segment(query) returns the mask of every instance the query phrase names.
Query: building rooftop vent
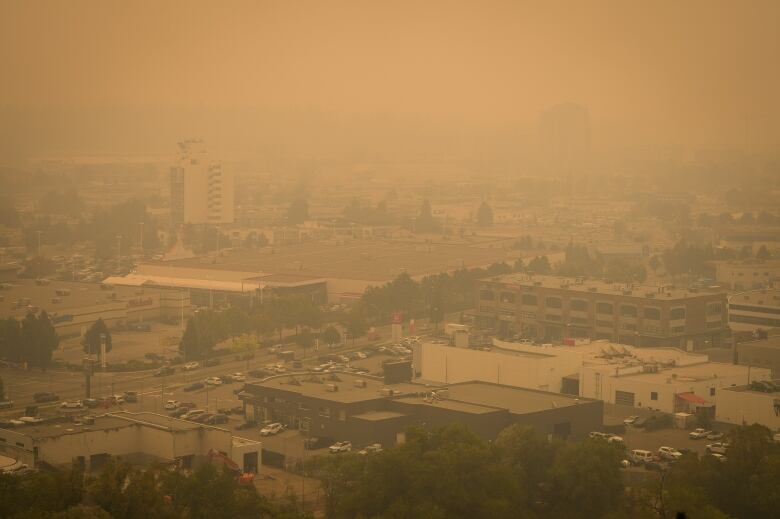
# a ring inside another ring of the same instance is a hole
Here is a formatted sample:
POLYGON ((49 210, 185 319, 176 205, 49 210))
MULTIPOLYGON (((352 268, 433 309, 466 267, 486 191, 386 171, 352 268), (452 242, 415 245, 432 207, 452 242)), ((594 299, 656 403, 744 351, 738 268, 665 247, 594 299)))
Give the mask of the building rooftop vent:
POLYGON ((597 292, 597 287, 593 286, 589 287, 588 286, 588 291, 591 292, 597 292))

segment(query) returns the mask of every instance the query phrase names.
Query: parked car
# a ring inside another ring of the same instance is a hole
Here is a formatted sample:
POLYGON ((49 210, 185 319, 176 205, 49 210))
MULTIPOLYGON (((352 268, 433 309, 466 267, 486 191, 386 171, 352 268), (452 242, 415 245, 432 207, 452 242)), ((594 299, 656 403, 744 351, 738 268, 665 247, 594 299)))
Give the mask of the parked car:
POLYGON ((328 447, 332 440, 328 438, 324 437, 310 437, 305 439, 304 444, 304 448, 308 450, 320 449, 321 448, 328 447))
POLYGON ((703 439, 707 437, 707 435, 711 434, 713 432, 702 428, 697 428, 695 429, 689 433, 689 439, 703 439))
POLYGON ((181 417, 189 411, 191 409, 184 407, 179 407, 172 410, 169 414, 169 416, 177 418, 181 417))
POLYGON ((381 443, 375 443, 370 445, 369 445, 357 452, 361 455, 375 454, 383 451, 381 443))
POLYGON ((713 452, 708 454, 718 461, 724 463, 727 461, 727 457, 721 453, 717 453, 713 452))
POLYGON ((60 404, 60 407, 66 409, 80 409, 84 408, 84 406, 81 400, 73 400, 71 401, 65 401, 60 404))
POLYGON ((202 409, 191 409, 180 415, 180 418, 186 420, 191 420, 201 415, 206 413, 206 411, 202 409))
POLYGON ((204 423, 211 425, 215 425, 228 423, 229 420, 227 415, 222 413, 217 413, 208 418, 204 423))
POLYGON ((676 449, 672 447, 666 446, 661 446, 658 450, 658 456, 662 459, 670 461, 675 461, 681 457, 682 457, 682 453, 676 449))
POLYGON ((726 442, 716 442, 711 444, 707 444, 705 449, 707 454, 714 454, 712 453, 721 454, 726 454, 727 449, 730 447, 730 443, 726 442))
POLYGON ((342 441, 335 443, 329 447, 329 452, 332 454, 344 452, 348 452, 352 450, 352 445, 350 441, 342 441))
POLYGON ((123 396, 124 397, 124 401, 128 403, 134 403, 138 402, 138 392, 134 391, 126 391, 123 396))
POLYGON ((123 395, 111 395, 106 397, 105 397, 104 401, 108 403, 110 405, 120 405, 126 402, 123 395))
POLYGON ((717 440, 721 440, 725 436, 724 433, 720 432, 714 432, 714 431, 709 434, 706 437, 707 440, 713 440, 713 441, 717 440))
POLYGON ((205 388, 205 384, 202 382, 194 382, 189 385, 184 387, 182 391, 189 392, 194 391, 205 388))
POLYGON ((23 423, 28 424, 34 424, 41 423, 44 421, 42 418, 35 416, 23 416, 18 419, 18 420, 23 423))
POLYGON ((222 380, 218 377, 209 377, 205 379, 205 384, 211 385, 218 386, 223 384, 222 380))
POLYGON ((9 401, 0 401, 0 409, 8 409, 13 407, 13 401, 7 400, 9 401))
POLYGON ((190 361, 192 362, 188 362, 183 365, 183 369, 186 371, 189 371, 197 369, 201 366, 200 365, 199 363, 195 361, 190 361))
POLYGON ((59 400, 59 396, 54 393, 50 392, 38 392, 33 395, 33 400, 37 403, 42 403, 55 402, 59 400))
POLYGON ((179 405, 179 407, 181 407, 189 409, 194 409, 198 406, 193 402, 181 402, 179 405))
POLYGON ((264 378, 271 375, 273 373, 272 372, 262 369, 256 369, 248 372, 248 375, 253 378, 264 378))
POLYGON ((206 360, 205 365, 207 367, 211 367, 219 365, 222 361, 218 358, 211 358, 206 360))
POLYGON ((632 425, 639 419, 639 415, 633 415, 628 417, 623 420, 623 424, 627 426, 632 425))
POLYGON ((639 465, 654 459, 653 453, 651 451, 639 449, 635 449, 629 452, 629 460, 634 464, 639 465))
POLYGON ((237 372, 230 374, 234 381, 241 382, 245 381, 246 378, 244 374, 240 372, 237 372))
POLYGON ((187 419, 197 423, 201 423, 205 424, 209 419, 215 415, 214 413, 210 413, 206 412, 193 417, 187 419))
POLYGON ((271 423, 261 429, 260 434, 262 436, 270 436, 275 435, 282 431, 285 427, 280 423, 271 423))
POLYGON ((96 399, 92 398, 88 398, 83 401, 83 404, 88 408, 97 408, 100 402, 96 399))
POLYGON ((179 407, 180 407, 180 402, 177 400, 168 400, 164 405, 164 409, 169 410, 173 410, 179 407))
POLYGON ((175 371, 172 367, 166 366, 157 370, 154 374, 155 377, 159 377, 171 375, 175 373, 175 371))
POLYGON ((243 430, 252 428, 257 427, 257 422, 253 421, 248 421, 236 426, 237 431, 238 430, 243 430))

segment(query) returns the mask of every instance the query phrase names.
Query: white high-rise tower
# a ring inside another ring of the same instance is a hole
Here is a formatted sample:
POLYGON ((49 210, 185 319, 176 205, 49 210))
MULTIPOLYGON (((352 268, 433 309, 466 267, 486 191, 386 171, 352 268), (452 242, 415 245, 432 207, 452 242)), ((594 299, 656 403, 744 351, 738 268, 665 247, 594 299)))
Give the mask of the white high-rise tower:
POLYGON ((171 169, 170 175, 171 183, 171 216, 174 224, 188 223, 193 224, 217 224, 232 223, 234 219, 234 184, 232 172, 222 167, 221 163, 209 159, 204 143, 200 140, 188 140, 179 143, 179 153, 175 164, 171 169))

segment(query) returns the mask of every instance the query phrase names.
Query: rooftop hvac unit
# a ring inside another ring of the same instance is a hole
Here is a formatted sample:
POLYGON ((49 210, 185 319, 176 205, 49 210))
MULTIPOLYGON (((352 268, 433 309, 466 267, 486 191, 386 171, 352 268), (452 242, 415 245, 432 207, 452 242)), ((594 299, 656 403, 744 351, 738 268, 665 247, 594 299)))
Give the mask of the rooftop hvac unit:
POLYGON ((335 384, 326 384, 326 391, 330 392, 334 392, 338 391, 338 386, 335 384))
POLYGON ((542 282, 540 281, 534 281, 533 284, 535 286, 541 286, 542 284, 542 282))
POLYGON ((652 298, 651 299, 655 297, 655 293, 649 292, 644 295, 648 298, 652 298))
POLYGON ((630 290, 623 290, 622 293, 624 295, 631 295, 632 293, 632 291, 630 290))
POLYGON ((393 389, 389 388, 381 388, 380 391, 380 395, 383 396, 393 396, 393 389))
POLYGON ((588 287, 588 291, 591 292, 597 292, 597 287, 590 286, 592 287, 588 287))
POLYGON ((366 388, 367 386, 367 384, 365 380, 359 379, 354 381, 354 386, 358 388, 366 388))

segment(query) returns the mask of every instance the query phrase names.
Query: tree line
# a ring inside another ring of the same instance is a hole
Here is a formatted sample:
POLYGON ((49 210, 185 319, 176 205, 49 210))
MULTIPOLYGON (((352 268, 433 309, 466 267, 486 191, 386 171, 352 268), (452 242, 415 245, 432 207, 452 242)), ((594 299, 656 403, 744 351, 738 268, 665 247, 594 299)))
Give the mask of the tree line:
POLYGON ((209 464, 200 465, 190 475, 158 467, 140 470, 120 460, 112 460, 95 476, 87 476, 77 467, 62 472, 40 472, 23 475, 0 474, 0 517, 11 519, 239 519, 297 519, 311 516, 301 512, 292 500, 281 505, 273 503, 259 493, 253 485, 240 485, 232 473, 209 464))
POLYGON ((726 462, 689 452, 662 473, 644 473, 647 477, 629 486, 621 465, 626 449, 599 439, 588 439, 580 443, 549 441, 536 435, 531 429, 517 425, 506 428, 494 442, 484 441, 460 424, 438 429, 411 428, 407 431, 405 443, 375 455, 321 456, 307 462, 309 472, 322 481, 326 499, 326 517, 334 519, 359 517, 372 518, 424 517, 434 519, 469 519, 477 517, 538 519, 545 518, 581 518, 644 519, 671 518, 682 512, 693 518, 710 519, 774 517, 780 508, 780 446, 772 442, 770 430, 758 425, 738 427, 732 434, 726 462))
POLYGON ((22 319, 11 317, 0 321, 0 357, 9 361, 18 363, 25 362, 31 367, 45 368, 50 364, 53 352, 59 346, 59 338, 49 317, 45 311, 41 311, 39 314, 29 313, 22 319))

